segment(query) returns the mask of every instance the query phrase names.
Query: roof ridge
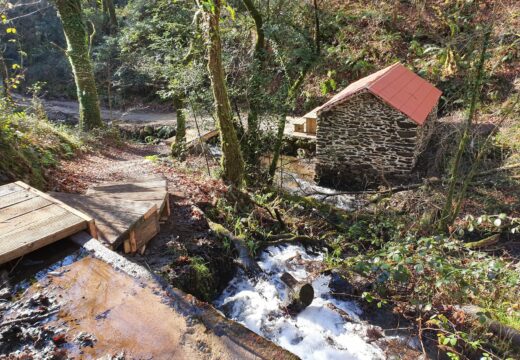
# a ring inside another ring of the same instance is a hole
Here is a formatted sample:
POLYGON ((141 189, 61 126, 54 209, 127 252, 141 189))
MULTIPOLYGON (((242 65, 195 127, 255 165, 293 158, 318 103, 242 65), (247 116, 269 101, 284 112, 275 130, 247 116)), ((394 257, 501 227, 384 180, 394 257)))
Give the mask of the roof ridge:
POLYGON ((402 65, 403 67, 405 66, 401 64, 400 61, 398 61, 393 64, 381 70, 385 70, 378 76, 367 84, 366 83, 365 88, 368 90, 370 90, 370 86, 374 84, 376 81, 380 81, 383 78, 391 73, 391 70, 399 65, 402 65))

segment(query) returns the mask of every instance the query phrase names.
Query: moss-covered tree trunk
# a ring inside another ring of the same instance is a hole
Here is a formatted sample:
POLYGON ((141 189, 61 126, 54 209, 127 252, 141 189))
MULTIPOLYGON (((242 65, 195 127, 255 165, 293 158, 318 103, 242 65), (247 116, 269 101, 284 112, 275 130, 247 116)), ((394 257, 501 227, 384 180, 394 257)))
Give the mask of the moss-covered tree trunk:
POLYGON ((220 33, 220 13, 222 4, 221 0, 212 0, 212 7, 203 7, 205 10, 208 41, 208 70, 211 81, 215 105, 216 115, 220 132, 222 154, 222 178, 226 181, 236 186, 241 186, 244 174, 244 164, 235 128, 234 129, 232 111, 226 86, 223 66, 222 61, 222 53, 220 33))
POLYGON ((9 76, 7 68, 7 66, 4 59, 3 54, 0 54, 0 71, 2 83, 2 94, 5 99, 10 102, 12 102, 12 100, 9 89, 9 76))
POLYGON ((464 199, 467 187, 474 174, 475 168, 470 171, 469 177, 469 181, 464 181, 459 193, 459 199, 454 203, 454 196, 455 198, 458 183, 461 179, 461 171, 460 167, 463 155, 467 148, 470 138, 470 133, 477 108, 477 104, 481 94, 481 88, 485 70, 486 53, 488 48, 490 35, 491 35, 492 25, 489 25, 485 30, 483 38, 482 48, 477 66, 475 77, 471 90, 469 108, 462 136, 459 142, 457 151, 452 161, 449 184, 445 202, 438 224, 438 231, 448 231, 450 226, 452 225, 460 211, 461 204, 464 199))
POLYGON ((113 0, 102 0, 103 9, 103 13, 106 15, 109 31, 109 33, 113 33, 116 32, 118 25, 115 9, 114 5, 113 0))
POLYGON ((177 123, 176 126, 176 130, 175 143, 172 144, 172 155, 181 159, 184 159, 186 148, 186 118, 185 101, 184 96, 180 95, 174 95, 173 102, 175 107, 176 113, 176 119, 177 123))
POLYGON ((314 26, 315 46, 315 50, 317 55, 319 56, 321 52, 321 39, 320 26, 319 13, 319 9, 317 0, 313 0, 314 12, 315 22, 314 26))
POLYGON ((89 51, 89 38, 83 16, 81 4, 81 0, 54 0, 62 23, 67 43, 67 48, 66 53, 72 68, 77 90, 77 94, 79 105, 79 126, 82 131, 87 131, 94 128, 102 126, 102 122, 100 113, 99 102, 89 51))
POLYGON ((256 34, 256 38, 254 56, 254 65, 253 69, 254 75, 251 80, 250 91, 251 95, 249 99, 250 107, 248 117, 248 126, 246 134, 246 143, 244 147, 245 159, 248 166, 253 170, 258 168, 259 164, 260 154, 259 147, 260 143, 259 134, 259 122, 258 118, 259 108, 259 103, 258 98, 262 92, 260 78, 262 75, 263 64, 265 59, 265 35, 263 27, 263 20, 261 15, 255 6, 252 0, 242 0, 255 24, 256 34))

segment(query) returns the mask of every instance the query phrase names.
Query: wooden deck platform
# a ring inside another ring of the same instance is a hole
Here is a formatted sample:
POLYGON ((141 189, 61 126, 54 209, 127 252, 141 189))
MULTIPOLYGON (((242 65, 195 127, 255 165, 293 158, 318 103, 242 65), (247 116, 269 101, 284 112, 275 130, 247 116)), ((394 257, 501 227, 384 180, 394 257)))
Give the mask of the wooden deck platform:
POLYGON ((98 232, 98 239, 103 242, 106 246, 114 250, 124 243, 125 245, 125 252, 136 252, 140 250, 144 251, 143 248, 159 231, 159 217, 156 203, 147 201, 134 201, 96 196, 51 192, 51 196, 89 215, 95 219, 98 232))
POLYGON ((124 200, 130 200, 138 202, 152 202, 156 204, 160 218, 164 220, 166 218, 170 215, 170 207, 167 189, 167 181, 162 178, 147 177, 149 178, 136 179, 129 180, 122 182, 112 183, 108 183, 90 187, 87 191, 87 195, 124 200))
POLYGON ((108 248, 115 249, 123 244, 125 253, 144 252, 147 244, 159 231, 159 220, 167 218, 170 214, 170 208, 167 187, 167 180, 153 176, 139 179, 131 179, 123 182, 102 184, 90 188, 86 195, 62 193, 43 193, 21 182, 12 183, 0 187, 0 265, 56 241, 66 238, 83 230, 88 230, 92 237, 99 238, 108 248))
POLYGON ((97 237, 96 228, 93 218, 33 188, 22 182, 18 182, 0 186, 0 265, 42 247, 86 229, 93 237, 97 237))

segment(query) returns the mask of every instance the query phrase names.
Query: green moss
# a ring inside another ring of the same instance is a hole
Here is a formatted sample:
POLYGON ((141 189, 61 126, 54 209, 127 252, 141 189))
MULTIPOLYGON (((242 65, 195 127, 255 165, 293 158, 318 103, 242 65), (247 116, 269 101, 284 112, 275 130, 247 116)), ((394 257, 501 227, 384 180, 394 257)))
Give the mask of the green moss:
POLYGON ((64 32, 67 42, 67 55, 72 68, 76 85, 80 117, 79 126, 82 131, 90 130, 103 125, 101 118, 97 90, 91 61, 89 53, 89 40, 86 27, 84 22, 82 9, 80 0, 57 0, 55 3, 62 22, 64 32))
POLYGON ((513 306, 509 307, 504 306, 500 308, 496 309, 488 309, 488 310, 496 320, 503 324, 520 331, 520 310, 516 304, 516 309, 513 308, 513 306))
POLYGON ((208 301, 212 299, 215 295, 216 289, 216 285, 212 274, 205 261, 202 257, 197 256, 191 258, 191 269, 193 270, 194 278, 196 289, 196 295, 202 299, 208 301))
POLYGON ((150 156, 145 156, 145 159, 153 163, 157 163, 159 160, 159 156, 157 155, 148 155, 150 156))

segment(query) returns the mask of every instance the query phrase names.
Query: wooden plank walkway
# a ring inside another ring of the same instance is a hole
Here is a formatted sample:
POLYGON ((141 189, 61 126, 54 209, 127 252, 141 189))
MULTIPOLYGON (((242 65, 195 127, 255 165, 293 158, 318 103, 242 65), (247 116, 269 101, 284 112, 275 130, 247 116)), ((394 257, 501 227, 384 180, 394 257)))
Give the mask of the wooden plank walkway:
POLYGON ((136 252, 143 249, 147 242, 159 232, 159 217, 156 203, 148 201, 133 201, 101 196, 94 196, 52 192, 51 196, 89 215, 95 219, 98 232, 98 237, 108 248, 115 249, 123 243, 125 243, 125 252, 136 252))
POLYGON ((125 181, 124 182, 110 183, 90 187, 86 193, 87 195, 124 200, 130 200, 138 202, 152 202, 156 204, 159 215, 162 221, 170 215, 170 207, 167 189, 167 183, 166 179, 154 177, 145 178, 125 181))
POLYGON ((83 230, 87 229, 93 237, 97 237, 96 228, 93 218, 33 188, 22 182, 17 182, 0 186, 0 264, 4 263, 83 230))
MULTIPOLYGON (((213 129, 203 133, 199 136, 197 132, 192 130, 193 131, 187 131, 186 138, 186 148, 188 149, 192 147, 197 146, 200 142, 204 143, 210 140, 219 135, 219 129, 213 129)), ((168 139, 164 140, 165 143, 170 146, 175 142, 175 136, 168 139)))
POLYGON ((159 219, 170 216, 170 208, 166 179, 155 176, 138 179, 132 179, 121 182, 104 184, 90 188, 86 195, 59 193, 45 194, 21 182, 12 183, 0 187, 0 265, 37 249, 86 229, 95 238, 99 237, 109 248, 115 249, 123 243, 125 253, 144 252, 146 245, 159 231, 159 219))

